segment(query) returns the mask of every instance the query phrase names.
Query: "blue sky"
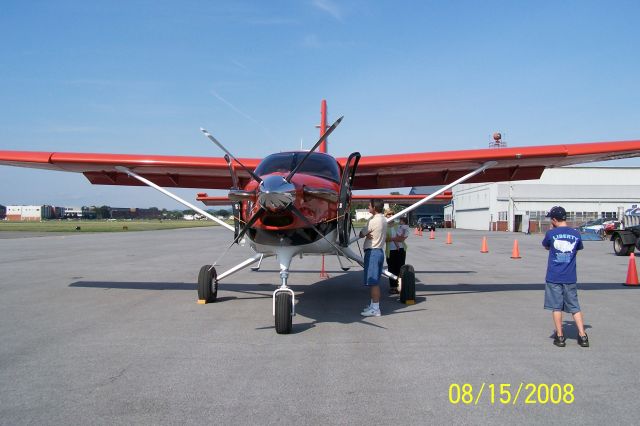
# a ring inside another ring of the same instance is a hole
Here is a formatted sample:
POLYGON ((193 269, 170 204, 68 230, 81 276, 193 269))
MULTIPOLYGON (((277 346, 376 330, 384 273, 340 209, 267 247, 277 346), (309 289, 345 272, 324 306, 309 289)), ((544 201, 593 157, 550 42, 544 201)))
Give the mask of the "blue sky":
MULTIPOLYGON (((510 146, 640 139, 640 4, 636 1, 348 1, 326 0, 271 1, 4 1, 0 21, 0 149, 221 156, 221 152, 198 132, 205 126, 237 156, 262 157, 272 152, 310 146, 316 141, 320 99, 328 99, 330 119, 346 116, 330 140, 330 152, 340 157, 358 149, 363 155, 485 148, 493 131, 501 131, 510 146)), ((0 204, 102 205, 175 208, 178 204, 149 188, 91 186, 82 175, 0 167, 0 204)), ((197 190, 180 190, 179 194, 192 201, 197 190)), ((640 166, 636 159, 616 164, 640 166)))

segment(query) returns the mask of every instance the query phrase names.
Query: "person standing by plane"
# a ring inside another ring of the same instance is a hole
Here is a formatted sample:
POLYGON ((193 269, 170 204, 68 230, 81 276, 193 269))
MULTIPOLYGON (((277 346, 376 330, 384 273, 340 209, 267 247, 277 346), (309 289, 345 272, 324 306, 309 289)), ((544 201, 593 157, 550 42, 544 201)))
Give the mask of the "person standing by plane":
MULTIPOLYGON (((409 229, 407 223, 407 218, 400 218, 400 226, 393 221, 387 223, 386 244, 385 254, 389 271, 398 277, 401 268, 405 264, 406 258, 406 245, 404 242, 409 234, 409 229)), ((399 294, 398 285, 398 281, 390 278, 389 281, 389 294, 399 294)), ((387 209, 384 214, 387 220, 395 214, 391 209, 387 209)))
POLYGON ((583 249, 583 244, 579 232, 567 226, 565 209, 559 206, 555 206, 545 215, 551 219, 552 229, 546 232, 542 244, 549 252, 546 280, 544 306, 545 310, 551 310, 555 328, 554 345, 561 347, 566 346, 566 339, 563 334, 562 323, 562 311, 572 314, 579 332, 578 343, 581 347, 589 347, 588 337, 585 331, 583 319, 577 295, 577 286, 576 259, 577 251, 583 249))
POLYGON ((370 305, 365 308, 361 315, 367 317, 381 315, 380 304, 380 292, 379 281, 383 270, 384 260, 384 248, 387 231, 387 223, 385 218, 382 213, 384 208, 382 202, 377 200, 371 199, 369 205, 369 213, 373 215, 359 234, 360 238, 365 238, 364 247, 364 285, 369 287, 371 300, 370 305))

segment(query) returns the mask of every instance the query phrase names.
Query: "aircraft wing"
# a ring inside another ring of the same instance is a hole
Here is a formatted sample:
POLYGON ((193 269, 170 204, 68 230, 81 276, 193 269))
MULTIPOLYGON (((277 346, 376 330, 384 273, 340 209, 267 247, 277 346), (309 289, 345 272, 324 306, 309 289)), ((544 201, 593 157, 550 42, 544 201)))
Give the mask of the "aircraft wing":
MULTIPOLYGON (((163 187, 228 189, 233 185, 226 161, 221 157, 205 157, 111 154, 13 151, 0 151, 0 165, 13 166, 82 173, 93 184, 142 186, 141 182, 123 173, 116 170, 117 166, 125 167, 163 187)), ((255 169, 261 160, 243 158, 239 160, 251 170, 255 169)), ((235 168, 241 184, 246 184, 251 177, 239 167, 235 168)))
MULTIPOLYGON (((628 141, 485 149, 371 156, 363 156, 360 160, 354 181, 353 190, 391 188, 448 184, 488 161, 497 161, 496 165, 470 179, 468 182, 486 182, 531 179, 538 179, 545 167, 558 167, 567 165, 640 156, 640 140, 628 141)), ((140 182, 116 170, 117 165, 125 167, 163 187, 227 189, 233 186, 226 162, 222 157, 205 157, 49 152, 0 151, 0 164, 5 165, 82 173, 92 184, 141 186, 140 182)), ((255 169, 261 160, 256 158, 240 158, 241 162, 250 169, 255 169)), ((235 167, 242 186, 251 178, 243 169, 235 167)), ((344 166, 347 158, 337 158, 338 162, 344 166)))
MULTIPOLYGON (((496 165, 470 179, 467 183, 535 179, 539 178, 545 168, 592 162, 634 157, 640 156, 640 140, 575 144, 501 148, 388 155, 362 156, 359 162, 353 184, 354 190, 381 188, 392 188, 437 185, 445 185, 480 167, 484 162, 497 161, 496 165)), ((337 158, 338 162, 344 166, 347 158, 337 158)))

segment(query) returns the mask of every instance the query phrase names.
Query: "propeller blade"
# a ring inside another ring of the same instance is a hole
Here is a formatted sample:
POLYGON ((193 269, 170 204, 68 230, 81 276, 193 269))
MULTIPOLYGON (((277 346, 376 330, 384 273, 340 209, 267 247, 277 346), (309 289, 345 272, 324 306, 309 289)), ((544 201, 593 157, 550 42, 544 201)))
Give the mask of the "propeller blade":
POLYGON ((258 211, 246 222, 244 227, 243 228, 239 233, 237 237, 236 237, 231 245, 235 244, 236 243, 241 240, 244 235, 253 224, 263 215, 266 210, 264 208, 260 207, 258 211))
POLYGON ((205 129, 201 128, 202 133, 222 150, 237 163, 248 173, 250 174, 252 178, 258 182, 262 182, 262 179, 259 177, 252 171, 245 166, 232 154, 215 138, 205 129))
POLYGON ((310 151, 309 150, 306 154, 298 164, 289 174, 285 179, 288 182, 290 182, 292 177, 296 174, 308 157, 320 146, 322 142, 324 142, 333 131, 339 125, 343 118, 342 116, 336 120, 327 130, 320 138, 310 151))
POLYGON ((287 208, 292 212, 301 219, 319 235, 347 259, 351 259, 343 251, 341 248, 331 241, 307 218, 303 214, 299 209, 292 204, 287 208))
POLYGON ((248 230, 262 215, 266 210, 261 207, 249 220, 245 225, 243 229, 239 232, 237 237, 234 240, 224 251, 216 260, 213 264, 213 266, 216 266, 220 260, 224 257, 231 247, 239 241, 241 240, 244 235, 248 230))

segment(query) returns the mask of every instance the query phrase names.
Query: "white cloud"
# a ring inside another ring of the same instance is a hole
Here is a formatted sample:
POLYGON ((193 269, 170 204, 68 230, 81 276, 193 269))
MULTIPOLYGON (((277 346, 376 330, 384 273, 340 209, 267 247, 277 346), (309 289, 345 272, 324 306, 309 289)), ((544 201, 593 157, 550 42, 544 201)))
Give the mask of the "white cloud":
POLYGON ((312 3, 315 7, 323 11, 328 13, 338 21, 342 21, 343 16, 343 12, 337 4, 330 0, 313 0, 312 3))

